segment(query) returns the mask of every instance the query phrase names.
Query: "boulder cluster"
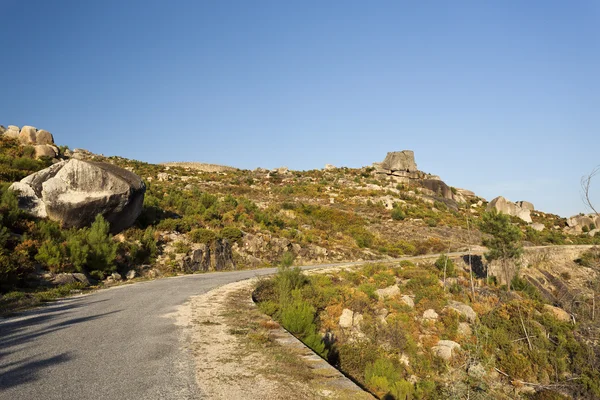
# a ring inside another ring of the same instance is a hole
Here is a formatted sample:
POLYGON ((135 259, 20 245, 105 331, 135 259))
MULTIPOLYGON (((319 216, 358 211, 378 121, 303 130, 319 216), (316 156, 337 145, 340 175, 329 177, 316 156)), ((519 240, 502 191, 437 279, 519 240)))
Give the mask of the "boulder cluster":
POLYGON ((429 194, 458 202, 463 202, 468 198, 475 197, 474 193, 470 191, 450 187, 438 176, 426 173, 418 170, 415 160, 414 152, 410 150, 402 150, 404 151, 388 152, 382 163, 373 163, 373 167, 376 175, 383 176, 396 182, 409 184, 412 183, 419 185, 429 194))
POLYGON ((508 215, 517 217, 528 223, 532 223, 531 212, 534 211, 534 206, 532 203, 525 201, 521 201, 514 203, 501 196, 495 198, 489 202, 487 207, 487 211, 495 210, 500 213, 503 213, 508 215))
POLYGON ((588 235, 593 236, 600 232, 600 215, 595 214, 591 214, 587 215, 580 214, 580 215, 573 216, 567 219, 567 226, 564 230, 568 233, 575 234, 580 234, 584 232, 588 233, 588 235))
POLYGON ((18 139, 21 144, 34 147, 36 158, 47 157, 55 158, 59 153, 59 148, 55 145, 53 135, 49 132, 45 130, 36 128, 32 126, 24 126, 20 128, 11 124, 6 128, 0 125, 0 134, 12 138, 18 139))

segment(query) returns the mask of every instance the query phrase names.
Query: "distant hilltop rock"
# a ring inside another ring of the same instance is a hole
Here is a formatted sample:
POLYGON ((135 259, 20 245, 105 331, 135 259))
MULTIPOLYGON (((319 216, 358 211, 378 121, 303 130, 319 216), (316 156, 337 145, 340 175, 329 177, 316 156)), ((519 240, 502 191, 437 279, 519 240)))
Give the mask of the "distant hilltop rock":
POLYGON ((197 162, 167 162, 159 164, 161 165, 169 167, 179 167, 192 169, 201 171, 206 172, 220 172, 235 171, 238 169, 233 167, 214 164, 201 163, 197 162))
POLYGON ((532 223, 531 213, 534 209, 534 205, 532 203, 525 201, 521 201, 514 203, 508 200, 502 196, 499 196, 490 201, 487 207, 487 211, 495 210, 500 213, 503 213, 508 215, 517 217, 528 223, 532 223))
POLYGON ((48 131, 41 129, 39 130, 32 126, 24 126, 20 128, 11 124, 6 128, 0 125, 0 134, 10 138, 18 139, 21 144, 34 147, 36 158, 47 157, 53 158, 59 156, 59 150, 57 146, 55 146, 53 135, 48 131))
POLYGON ((465 202, 467 199, 476 197, 474 193, 470 191, 462 189, 452 188, 442 181, 440 177, 435 175, 429 174, 418 170, 413 150, 402 150, 404 151, 388 152, 382 163, 373 163, 375 175, 384 176, 396 182, 409 184, 413 183, 418 185, 426 191, 428 195, 436 196, 455 201, 459 203, 465 202))
POLYGON ((384 160, 380 165, 383 169, 393 172, 416 172, 418 171, 414 156, 414 152, 410 150, 404 150, 399 152, 388 152, 384 160))
POLYGON ((31 214, 40 218, 47 218, 60 222, 63 227, 82 227, 92 224, 97 214, 101 214, 110 224, 112 233, 118 232, 132 225, 141 213, 146 187, 141 178, 134 173, 111 164, 71 159, 60 162, 26 177, 19 182, 13 183, 9 188, 19 193, 19 207, 31 214))

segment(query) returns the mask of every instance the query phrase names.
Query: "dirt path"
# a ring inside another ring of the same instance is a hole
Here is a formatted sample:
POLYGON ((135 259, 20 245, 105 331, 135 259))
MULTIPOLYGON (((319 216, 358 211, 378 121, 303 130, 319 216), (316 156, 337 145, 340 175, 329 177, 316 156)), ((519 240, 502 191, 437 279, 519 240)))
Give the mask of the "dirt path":
POLYGON ((223 286, 203 295, 193 297, 179 309, 176 316, 179 325, 184 326, 185 338, 196 360, 197 383, 209 399, 230 399, 243 398, 248 400, 277 399, 373 399, 324 361, 317 357, 303 345, 257 309, 251 299, 251 293, 257 280, 252 279, 223 286))

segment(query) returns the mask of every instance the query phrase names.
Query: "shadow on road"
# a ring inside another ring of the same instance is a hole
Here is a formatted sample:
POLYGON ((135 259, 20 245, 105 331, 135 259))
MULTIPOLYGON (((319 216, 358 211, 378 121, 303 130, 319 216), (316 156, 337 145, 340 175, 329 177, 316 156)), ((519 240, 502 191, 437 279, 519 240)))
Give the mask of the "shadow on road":
POLYGON ((39 372, 45 368, 66 362, 73 358, 69 353, 63 353, 58 355, 39 360, 29 361, 25 360, 15 364, 21 364, 7 371, 4 371, 5 366, 0 366, 0 391, 32 381, 37 379, 39 372))
POLYGON ((39 356, 24 358, 17 357, 18 361, 9 361, 11 355, 24 350, 23 346, 34 345, 36 340, 43 336, 68 328, 72 326, 101 318, 122 311, 118 310, 79 317, 69 316, 70 312, 82 306, 89 307, 90 302, 83 303, 78 299, 72 299, 63 304, 42 308, 0 322, 0 391, 36 380, 43 369, 63 363, 76 357, 72 352, 66 352, 50 355, 40 354, 39 356))

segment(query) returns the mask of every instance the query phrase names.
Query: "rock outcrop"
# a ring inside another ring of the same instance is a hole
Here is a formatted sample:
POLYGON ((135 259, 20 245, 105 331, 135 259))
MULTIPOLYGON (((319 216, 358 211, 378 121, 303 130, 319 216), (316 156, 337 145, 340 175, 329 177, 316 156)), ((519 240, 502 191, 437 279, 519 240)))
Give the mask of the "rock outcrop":
POLYGON ((439 316, 436 311, 432 309, 428 309, 424 311, 422 318, 425 320, 437 320, 439 316))
POLYGON ((594 230, 600 226, 600 216, 593 214, 584 215, 580 214, 580 215, 573 216, 567 219, 567 225, 566 229, 567 233, 577 234, 582 233, 585 229, 590 231, 594 230))
POLYGON ((440 340, 436 345, 432 347, 433 354, 447 361, 451 360, 453 357, 453 352, 461 349, 460 344, 450 340, 440 340))
POLYGON ((548 304, 544 304, 544 311, 548 312, 549 313, 555 318, 560 321, 565 322, 570 322, 571 320, 571 315, 567 312, 561 308, 557 307, 548 304))
POLYGON ((131 172, 110 164, 72 159, 67 161, 62 161, 12 184, 11 189, 19 192, 19 207, 36 217, 47 218, 60 222, 65 227, 82 227, 92 223, 97 214, 101 214, 111 225, 111 232, 118 232, 132 225, 141 212, 146 188, 140 177, 131 172))
POLYGON ((384 160, 381 164, 381 168, 394 172, 416 172, 418 171, 414 156, 414 152, 410 150, 404 150, 397 152, 388 152, 384 160))
POLYGON ((20 129, 19 127, 13 125, 9 125, 7 129, 4 133, 7 137, 16 138, 18 138, 19 137, 20 129))
POLYGON ((33 146, 35 149, 35 154, 36 158, 47 157, 53 158, 59 155, 59 149, 54 143, 54 139, 51 133, 43 129, 39 130, 32 126, 24 126, 21 128, 10 124, 7 129, 0 125, 0 134, 9 137, 17 139, 22 145, 33 146))
POLYGON ((211 265, 211 250, 209 245, 205 244, 198 244, 198 248, 191 251, 191 254, 187 255, 183 260, 183 267, 186 272, 190 272, 203 271, 205 272, 209 270, 211 265))
POLYGON ((486 210, 490 211, 494 209, 498 212, 517 217, 528 223, 532 222, 531 216, 531 212, 534 208, 532 203, 522 201, 515 203, 508 201, 505 197, 499 196, 489 202, 486 210))
POLYGON ((426 173, 418 170, 413 151, 409 150, 394 152, 389 152, 382 163, 374 163, 373 166, 376 175, 384 176, 396 182, 411 184, 416 184, 422 188, 424 194, 451 200, 458 202, 465 202, 467 199, 475 197, 474 193, 469 191, 452 188, 442 181, 439 176, 426 173))
POLYGON ((477 315, 474 310, 470 306, 460 302, 456 301, 450 301, 447 308, 451 309, 455 311, 466 318, 471 323, 475 322, 477 318, 477 315))
POLYGON ((375 292, 380 300, 382 300, 389 297, 393 297, 398 295, 400 294, 400 290, 398 286, 397 285, 393 285, 382 289, 377 289, 375 292))
POLYGON ((418 170, 414 157, 414 152, 410 150, 405 150, 397 152, 388 152, 383 162, 373 164, 376 174, 385 175, 397 182, 406 183, 417 180, 440 178, 418 170))

